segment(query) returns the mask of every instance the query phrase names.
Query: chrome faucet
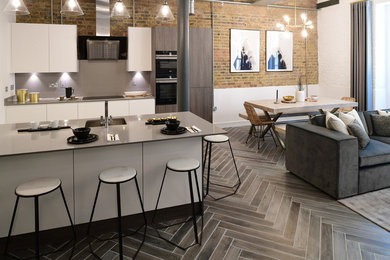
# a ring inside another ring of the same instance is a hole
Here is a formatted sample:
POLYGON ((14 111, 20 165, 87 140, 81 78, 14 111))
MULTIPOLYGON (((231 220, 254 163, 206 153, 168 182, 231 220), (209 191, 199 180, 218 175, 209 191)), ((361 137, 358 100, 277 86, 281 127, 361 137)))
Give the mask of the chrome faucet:
POLYGON ((108 102, 106 99, 105 104, 105 114, 104 119, 102 115, 100 118, 100 121, 101 125, 105 125, 106 128, 108 128, 108 127, 113 121, 112 115, 108 116, 108 102))

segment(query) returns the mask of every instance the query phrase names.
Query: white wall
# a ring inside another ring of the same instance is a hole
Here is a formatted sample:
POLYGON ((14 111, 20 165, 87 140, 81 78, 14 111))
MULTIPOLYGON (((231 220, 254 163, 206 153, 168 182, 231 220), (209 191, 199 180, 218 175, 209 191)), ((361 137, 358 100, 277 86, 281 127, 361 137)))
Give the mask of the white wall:
POLYGON ((11 45, 10 41, 11 37, 10 30, 10 22, 15 22, 15 16, 6 14, 2 11, 7 1, 1 1, 0 4, 0 124, 5 122, 5 117, 4 98, 8 97, 14 94, 14 91, 9 90, 12 83, 14 85, 15 80, 14 78, 14 74, 10 74, 10 61, 11 45), (8 92, 4 91, 6 86, 8 87, 8 92))
POLYGON ((345 96, 350 96, 350 29, 351 25, 350 20, 350 3, 354 0, 340 0, 340 4, 320 9, 318 12, 318 38, 319 76, 320 96, 324 96, 338 98, 345 96))
MULTIPOLYGON (((279 87, 275 86, 273 87, 238 88, 214 89, 214 107, 218 108, 213 114, 213 123, 221 127, 229 127, 245 125, 249 124, 249 122, 239 117, 238 113, 246 113, 243 105, 245 101, 254 100, 266 100, 275 99, 276 94, 276 90, 279 90, 279 98, 286 95, 291 95, 295 96, 297 86, 281 86, 279 87)), ((309 95, 318 95, 319 91, 318 85, 309 85, 309 95)))

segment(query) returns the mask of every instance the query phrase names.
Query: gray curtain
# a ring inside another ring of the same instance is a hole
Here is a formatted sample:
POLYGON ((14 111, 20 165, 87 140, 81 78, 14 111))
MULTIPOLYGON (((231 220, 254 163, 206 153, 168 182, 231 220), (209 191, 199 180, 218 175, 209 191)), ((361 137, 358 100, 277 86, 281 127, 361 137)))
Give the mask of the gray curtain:
POLYGON ((354 97, 359 104, 358 108, 360 111, 371 110, 372 108, 372 40, 371 17, 371 1, 363 1, 351 4, 351 96, 354 97))

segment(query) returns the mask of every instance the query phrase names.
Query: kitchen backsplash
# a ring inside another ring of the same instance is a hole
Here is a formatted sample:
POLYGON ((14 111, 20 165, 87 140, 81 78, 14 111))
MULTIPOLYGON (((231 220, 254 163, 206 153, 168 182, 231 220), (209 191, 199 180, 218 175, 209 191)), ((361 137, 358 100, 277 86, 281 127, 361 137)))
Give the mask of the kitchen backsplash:
POLYGON ((33 74, 29 73, 23 74, 15 74, 16 89, 27 89, 31 92, 40 92, 40 97, 56 97, 65 95, 65 90, 61 87, 73 87, 76 96, 93 96, 122 95, 124 91, 146 90, 149 93, 151 93, 150 79, 150 72, 128 72, 126 66, 126 61, 95 61, 79 60, 79 73, 41 73, 33 74), (50 87, 51 84, 58 84, 58 87, 50 87))

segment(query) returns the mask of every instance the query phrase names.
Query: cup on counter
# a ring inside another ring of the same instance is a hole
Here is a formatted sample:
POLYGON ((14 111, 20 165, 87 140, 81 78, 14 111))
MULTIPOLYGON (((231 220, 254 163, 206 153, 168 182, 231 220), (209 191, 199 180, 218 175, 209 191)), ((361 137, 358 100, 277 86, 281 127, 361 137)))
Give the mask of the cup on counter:
POLYGON ((32 121, 31 124, 31 129, 34 129, 35 130, 39 128, 40 122, 38 121, 32 121))
POLYGON ((49 127, 52 128, 58 128, 59 126, 59 120, 53 120, 51 121, 50 122, 49 127))
POLYGON ((69 120, 63 120, 63 126, 66 127, 69 125, 69 120))
POLYGON ((20 103, 26 103, 28 99, 27 100, 28 94, 28 89, 19 89, 21 90, 17 90, 17 101, 20 103))

